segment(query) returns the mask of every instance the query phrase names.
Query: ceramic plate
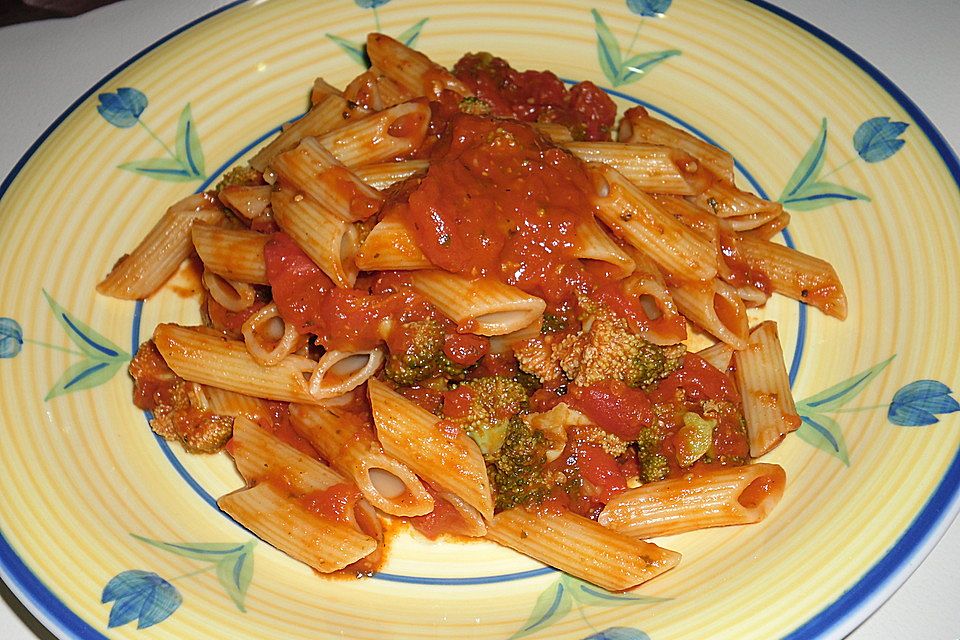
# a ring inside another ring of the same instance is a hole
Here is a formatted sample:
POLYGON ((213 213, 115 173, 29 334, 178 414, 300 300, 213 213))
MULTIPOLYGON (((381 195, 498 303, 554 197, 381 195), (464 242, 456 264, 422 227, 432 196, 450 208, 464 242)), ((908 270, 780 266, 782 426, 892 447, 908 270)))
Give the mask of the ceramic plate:
POLYGON ((228 7, 190 25, 137 57, 89 91, 43 137, 0 188, 0 459, 6 480, 0 498, 0 557, 4 578, 48 626, 64 638, 418 638, 423 637, 616 639, 830 637, 846 633, 878 606, 933 543, 956 511, 960 473, 956 354, 960 330, 941 294, 960 290, 960 272, 948 264, 960 243, 957 161, 920 112, 872 67, 829 37, 767 5, 730 0, 672 3, 668 0, 508 2, 266 0, 228 7), (204 187, 305 108, 308 89, 316 75, 340 86, 362 69, 356 43, 374 29, 405 39, 447 66, 467 51, 487 50, 508 58, 516 68, 550 68, 568 80, 592 79, 627 105, 640 104, 733 152, 743 184, 783 204, 793 217, 787 242, 834 263, 847 288, 850 318, 842 323, 779 299, 757 316, 778 319, 804 426, 770 457, 788 471, 788 492, 763 525, 702 531, 662 541, 684 555, 680 567, 628 594, 605 594, 491 543, 429 543, 401 532, 380 575, 359 581, 321 578, 252 536, 217 510, 211 500, 241 484, 227 456, 190 456, 156 439, 131 403, 127 361, 160 320, 197 321, 196 303, 183 293, 196 283, 181 278, 143 305, 95 295, 94 285, 174 200, 204 187))

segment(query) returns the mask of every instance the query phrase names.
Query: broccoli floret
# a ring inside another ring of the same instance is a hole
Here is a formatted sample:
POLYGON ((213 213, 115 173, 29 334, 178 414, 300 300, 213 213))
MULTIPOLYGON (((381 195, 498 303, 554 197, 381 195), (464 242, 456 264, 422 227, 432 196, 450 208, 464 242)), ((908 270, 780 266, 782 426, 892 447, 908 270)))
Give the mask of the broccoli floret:
POLYGON ((541 333, 544 334, 558 333, 564 330, 567 325, 567 320, 565 317, 548 313, 544 313, 542 318, 541 327, 541 333))
POLYGON ((482 452, 488 459, 496 454, 507 438, 511 421, 528 408, 528 399, 526 389, 517 381, 501 376, 491 376, 474 379, 463 383, 457 388, 466 393, 469 403, 466 412, 451 419, 478 444, 482 452))
POLYGON ((601 307, 597 309, 584 331, 566 338, 556 347, 560 366, 566 376, 579 386, 588 386, 603 380, 619 380, 632 387, 647 388, 668 375, 680 366, 686 348, 681 344, 664 347, 653 344, 630 332, 626 321, 601 307))
POLYGON ((505 439, 494 460, 487 468, 495 493, 495 509, 500 511, 519 506, 528 506, 540 503, 550 495, 553 485, 550 477, 546 470, 546 452, 550 446, 548 439, 541 431, 533 429, 518 416, 509 420, 505 439))
POLYGON ((664 479, 669 472, 669 466, 666 457, 660 452, 662 439, 662 434, 659 428, 654 426, 640 429, 637 439, 637 455, 641 482, 651 482, 664 479))
POLYGON ((683 416, 684 426, 679 429, 675 440, 677 460, 679 465, 684 468, 690 466, 708 452, 713 442, 713 431, 717 424, 717 419, 706 419, 694 412, 686 412, 683 416))
POLYGON ((459 105, 459 110, 463 113, 472 115, 485 116, 490 115, 492 108, 489 103, 479 98, 470 96, 463 99, 459 105))
POLYGON ((217 192, 221 191, 225 187, 237 185, 244 186, 256 186, 264 184, 261 173, 255 169, 247 165, 241 165, 233 168, 225 173, 215 188, 217 192))
POLYGON ((405 323, 401 330, 407 334, 407 347, 401 352, 390 352, 384 372, 386 377, 400 386, 412 386, 430 378, 443 377, 452 380, 462 380, 465 374, 465 368, 455 363, 447 357, 443 350, 445 334, 442 326, 437 320, 428 319, 405 323))

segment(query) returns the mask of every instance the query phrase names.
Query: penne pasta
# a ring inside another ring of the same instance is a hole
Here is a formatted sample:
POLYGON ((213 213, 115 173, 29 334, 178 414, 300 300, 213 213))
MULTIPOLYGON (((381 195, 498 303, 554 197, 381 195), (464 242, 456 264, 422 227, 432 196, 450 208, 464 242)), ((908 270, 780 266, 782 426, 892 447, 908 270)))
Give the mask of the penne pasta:
POLYGON ((221 188, 217 195, 221 203, 246 220, 251 221, 265 214, 270 203, 270 194, 273 188, 269 185, 252 186, 238 185, 231 185, 221 188))
POLYGON ((649 483, 617 495, 607 503, 597 520, 600 524, 620 533, 643 539, 686 532, 711 527, 757 523, 767 517, 782 497, 785 485, 785 473, 781 466, 765 463, 757 463, 734 467, 720 467, 689 474, 682 477, 649 483))
POLYGON ((426 173, 429 166, 429 160, 404 160, 396 162, 387 162, 367 165, 353 169, 355 175, 366 184, 377 190, 384 190, 395 184, 408 178, 426 173))
POLYGON ((320 358, 308 382, 308 392, 318 401, 339 397, 358 387, 372 377, 383 364, 384 358, 382 349, 376 348, 371 350, 359 351, 327 350, 320 358))
POLYGON ((196 222, 191 229, 191 236, 193 244, 206 269, 228 280, 252 284, 268 284, 263 252, 265 244, 269 239, 269 235, 243 229, 230 229, 196 222))
POLYGON ((276 304, 272 303, 263 307, 245 320, 241 328, 241 332, 247 349, 251 356, 260 364, 270 366, 278 364, 288 356, 292 355, 306 344, 307 338, 299 333, 293 325, 285 322, 280 314, 276 304))
POLYGON ((392 216, 387 214, 371 230, 359 248, 355 257, 355 264, 360 271, 429 269, 433 266, 420 249, 408 228, 398 216, 392 216))
POLYGON ((563 510, 544 509, 537 511, 515 508, 497 514, 488 526, 486 538, 611 591, 619 591, 630 588, 647 581, 675 566, 679 562, 680 554, 643 541, 629 537, 602 526, 594 521, 563 510))
POLYGON ((614 279, 621 279, 633 273, 636 268, 636 263, 629 253, 622 248, 608 235, 606 230, 595 220, 591 219, 577 227, 576 236, 579 244, 574 251, 574 255, 582 261, 592 261, 601 262, 610 266, 610 276, 614 279))
POLYGON ((426 103, 414 102, 407 102, 364 118, 350 121, 346 125, 317 137, 318 143, 331 152, 336 159, 344 165, 351 168, 363 165, 377 163, 407 154, 418 147, 424 139, 430 119, 430 109, 426 103))
POLYGON ((668 284, 673 299, 681 313, 700 328, 736 349, 745 348, 748 332, 748 322, 745 306, 733 287, 718 278, 705 282, 695 282, 687 281, 668 284))
POLYGON ((590 162, 599 162, 612 167, 642 191, 646 192, 687 196, 696 195, 696 191, 691 187, 687 167, 696 167, 696 161, 692 156, 676 148, 659 145, 645 144, 626 144, 614 142, 567 142, 564 147, 582 160, 590 162))
POLYGON ((464 97, 471 96, 472 92, 459 80, 448 71, 421 53, 384 34, 370 34, 367 39, 366 50, 373 66, 381 70, 392 80, 415 96, 423 96, 439 98, 443 90, 448 90, 464 97))

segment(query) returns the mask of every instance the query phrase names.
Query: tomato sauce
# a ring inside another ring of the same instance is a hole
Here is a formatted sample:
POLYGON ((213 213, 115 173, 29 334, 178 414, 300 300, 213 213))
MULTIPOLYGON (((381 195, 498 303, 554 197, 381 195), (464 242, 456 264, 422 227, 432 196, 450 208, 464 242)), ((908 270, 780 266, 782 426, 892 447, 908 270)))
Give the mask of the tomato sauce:
POLYGON ((490 106, 492 115, 515 118, 522 121, 555 123, 567 126, 577 140, 609 140, 616 114, 616 105, 608 95, 590 82, 580 82, 567 91, 563 82, 552 72, 530 70, 521 72, 513 69, 506 60, 485 53, 464 55, 454 66, 453 74, 472 89, 476 96, 490 106))
POLYGON ((561 398, 571 407, 583 413, 602 429, 627 441, 636 439, 642 427, 651 427, 656 421, 651 402, 646 393, 638 389, 632 388, 622 382, 613 380, 604 380, 586 387, 571 386, 567 395, 561 398))

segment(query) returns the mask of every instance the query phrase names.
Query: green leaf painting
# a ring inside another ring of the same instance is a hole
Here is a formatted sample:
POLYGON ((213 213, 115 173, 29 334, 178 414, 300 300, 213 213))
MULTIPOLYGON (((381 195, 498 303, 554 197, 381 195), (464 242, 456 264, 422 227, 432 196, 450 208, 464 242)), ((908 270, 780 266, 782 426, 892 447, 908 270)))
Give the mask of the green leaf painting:
MULTIPOLYGON (((597 51, 600 68, 610 83, 616 87, 634 82, 642 78, 653 68, 669 58, 680 55, 682 51, 674 49, 632 54, 632 49, 637 38, 645 16, 637 27, 633 40, 625 53, 606 21, 597 10, 593 9, 590 13, 593 17, 597 39, 597 51)), ((644 12, 643 16, 654 15, 644 12)))

